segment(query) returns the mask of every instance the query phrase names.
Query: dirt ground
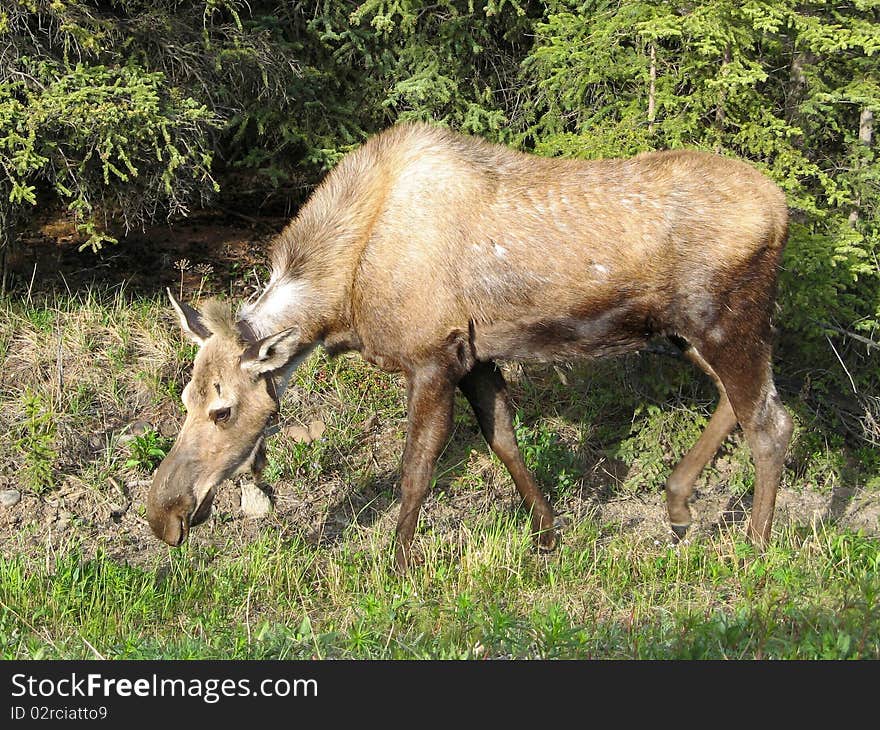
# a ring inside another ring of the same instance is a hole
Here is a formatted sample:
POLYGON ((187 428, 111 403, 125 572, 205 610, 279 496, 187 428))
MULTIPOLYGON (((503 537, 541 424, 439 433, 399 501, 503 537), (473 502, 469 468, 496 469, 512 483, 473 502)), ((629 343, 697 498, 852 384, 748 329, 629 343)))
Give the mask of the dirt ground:
MULTIPOLYGON (((146 232, 135 232, 98 253, 79 251, 72 228, 62 222, 44 223, 27 233, 17 254, 10 262, 13 292, 24 296, 42 291, 84 291, 91 286, 123 286, 131 294, 157 294, 169 285, 190 298, 202 290, 208 266, 214 292, 241 298, 260 287, 267 242, 286 224, 282 218, 251 220, 239 215, 203 214, 173 227, 159 225, 146 232)), ((269 525, 281 532, 304 532, 312 542, 331 545, 347 527, 378 524, 389 542, 397 515, 396 467, 403 446, 400 423, 383 424, 369 418, 363 425, 364 437, 372 446, 383 477, 374 484, 357 486, 331 475, 305 490, 287 482, 270 486, 275 509, 261 519, 246 518, 240 510, 238 485, 227 484, 219 493, 211 519, 191 533, 192 542, 225 544, 231 534, 244 545, 269 525)), ((39 553, 37 545, 78 544, 86 555, 101 549, 120 561, 143 565, 168 549, 152 535, 142 513, 150 480, 146 477, 115 484, 103 492, 66 482, 45 497, 23 492, 18 503, 0 507, 0 551, 3 555, 39 553)), ((623 497, 607 486, 625 477, 626 465, 599 460, 588 475, 583 490, 555 502, 556 510, 571 523, 588 517, 612 528, 637 532, 645 541, 672 542, 661 492, 623 497)), ((781 488, 777 502, 776 525, 808 525, 824 519, 880 536, 880 493, 855 486, 826 494, 808 489, 781 488)), ((492 505, 516 510, 519 500, 509 478, 492 467, 484 444, 475 429, 463 439, 485 459, 486 487, 480 490, 455 490, 430 496, 423 511, 420 530, 449 530, 452 535, 492 505)), ((693 497, 691 538, 701 539, 716 533, 725 523, 744 523, 750 507, 749 498, 733 498, 725 484, 700 481, 693 497)), ((1 474, 0 493, 16 486, 16 474, 1 474)))

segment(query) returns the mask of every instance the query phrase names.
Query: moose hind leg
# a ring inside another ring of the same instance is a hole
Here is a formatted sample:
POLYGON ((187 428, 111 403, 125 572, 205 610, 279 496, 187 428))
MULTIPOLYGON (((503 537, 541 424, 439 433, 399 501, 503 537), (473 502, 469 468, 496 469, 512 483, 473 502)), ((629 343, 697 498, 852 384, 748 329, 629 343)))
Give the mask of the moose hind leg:
POLYGON ((736 425, 737 420, 724 387, 716 373, 694 348, 690 347, 684 352, 685 356, 711 377, 715 383, 720 397, 718 405, 704 431, 696 443, 675 468, 666 483, 667 511, 671 528, 679 539, 683 539, 691 522, 691 516, 688 504, 696 479, 718 450, 720 446, 736 425))
POLYGON ((490 447, 506 467, 531 516, 533 534, 539 546, 548 550, 555 548, 558 538, 554 525, 554 514, 552 509, 525 464, 517 444, 513 426, 512 413, 505 380, 501 371, 494 362, 478 362, 470 372, 459 381, 459 386, 472 407, 482 432, 490 447))
POLYGON ((408 377, 408 423, 402 468, 401 487, 402 496, 396 531, 395 561, 399 571, 406 571, 411 561, 411 547, 422 505, 429 490, 435 466, 451 432, 455 385, 442 367, 426 367, 416 371, 408 377))
POLYGON ((715 369, 722 381, 750 449, 755 471, 752 512, 747 532, 749 538, 760 550, 767 546, 770 537, 777 493, 793 428, 792 419, 782 404, 775 387, 771 373, 769 347, 749 359, 748 353, 741 352, 739 357, 714 363, 715 369))
POLYGON ((778 486, 781 480, 785 457, 793 429, 792 419, 782 405, 769 373, 760 398, 744 423, 744 430, 753 458, 755 470, 753 505, 747 533, 751 541, 762 550, 769 543, 778 486))

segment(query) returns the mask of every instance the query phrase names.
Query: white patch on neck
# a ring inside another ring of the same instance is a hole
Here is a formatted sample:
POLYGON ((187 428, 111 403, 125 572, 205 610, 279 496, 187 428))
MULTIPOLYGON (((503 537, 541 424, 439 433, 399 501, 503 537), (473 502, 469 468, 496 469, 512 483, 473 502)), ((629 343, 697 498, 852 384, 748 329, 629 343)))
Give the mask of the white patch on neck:
POLYGON ((289 327, 295 322, 297 313, 309 304, 310 288, 306 281, 278 279, 273 275, 266 287, 255 302, 241 306, 238 317, 249 324, 258 338, 269 336, 289 327))

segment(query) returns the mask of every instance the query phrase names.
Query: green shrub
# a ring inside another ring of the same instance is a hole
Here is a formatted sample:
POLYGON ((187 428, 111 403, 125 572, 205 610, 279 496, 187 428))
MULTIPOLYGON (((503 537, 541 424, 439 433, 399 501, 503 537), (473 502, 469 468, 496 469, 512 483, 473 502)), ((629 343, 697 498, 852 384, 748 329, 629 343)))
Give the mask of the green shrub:
POLYGON ((24 422, 16 446, 23 458, 20 476, 25 487, 39 495, 55 487, 55 462, 58 456, 55 445, 57 432, 54 413, 51 404, 46 404, 40 394, 26 387, 23 397, 23 406, 24 422))

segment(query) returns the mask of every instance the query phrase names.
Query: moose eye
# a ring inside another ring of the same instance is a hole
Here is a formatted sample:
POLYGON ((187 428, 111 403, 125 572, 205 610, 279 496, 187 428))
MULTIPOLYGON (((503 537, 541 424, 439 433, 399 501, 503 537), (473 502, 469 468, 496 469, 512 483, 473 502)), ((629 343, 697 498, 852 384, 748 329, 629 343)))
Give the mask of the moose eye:
POLYGON ((224 407, 222 408, 214 409, 209 412, 209 417, 216 425, 228 421, 232 410, 228 407, 224 407))

